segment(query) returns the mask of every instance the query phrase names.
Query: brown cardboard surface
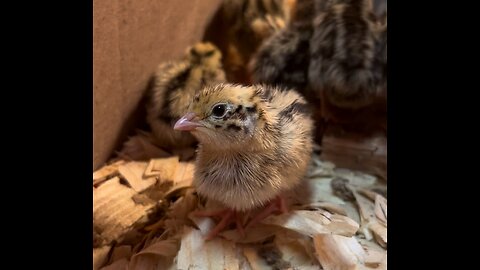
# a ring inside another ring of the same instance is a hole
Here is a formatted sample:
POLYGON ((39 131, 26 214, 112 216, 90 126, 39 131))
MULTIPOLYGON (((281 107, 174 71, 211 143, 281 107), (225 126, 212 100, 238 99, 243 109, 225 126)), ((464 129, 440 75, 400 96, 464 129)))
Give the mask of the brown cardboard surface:
POLYGON ((93 47, 94 51, 94 86, 94 170, 100 167, 107 160, 122 141, 126 139, 126 135, 134 126, 134 121, 135 112, 147 87, 149 79, 155 68, 162 61, 173 60, 181 57, 187 47, 202 39, 206 27, 221 4, 221 0, 119 0, 95 0, 93 13, 94 39, 93 47))

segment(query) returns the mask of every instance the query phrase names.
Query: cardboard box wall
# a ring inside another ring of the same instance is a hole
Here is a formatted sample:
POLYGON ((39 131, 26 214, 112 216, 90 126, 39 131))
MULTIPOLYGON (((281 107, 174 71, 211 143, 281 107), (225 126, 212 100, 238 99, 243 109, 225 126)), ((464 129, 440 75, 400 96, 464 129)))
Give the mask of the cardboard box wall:
POLYGON ((93 41, 93 52, 94 126, 94 165, 94 170, 104 164, 111 156, 114 150, 118 148, 139 121, 142 121, 139 104, 149 83, 149 80, 159 62, 177 59, 183 55, 187 47, 201 40, 205 33, 205 29, 219 8, 222 0, 214 0, 95 0, 93 7, 93 41))

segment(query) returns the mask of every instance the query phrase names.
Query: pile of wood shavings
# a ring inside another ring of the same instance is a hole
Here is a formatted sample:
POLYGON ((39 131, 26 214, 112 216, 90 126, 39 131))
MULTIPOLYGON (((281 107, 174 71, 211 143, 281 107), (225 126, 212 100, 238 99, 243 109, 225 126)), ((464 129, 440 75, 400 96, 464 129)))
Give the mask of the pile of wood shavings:
MULTIPOLYGON (((254 269, 386 269, 387 227, 387 212, 386 185, 373 176, 336 167, 331 163, 322 161, 314 154, 304 187, 300 188, 288 198, 291 205, 288 213, 269 217, 248 232, 242 239, 234 228, 223 232, 216 238, 210 241, 204 241, 203 237, 216 224, 213 219, 193 217, 189 214, 196 209, 213 209, 220 206, 213 202, 200 200, 191 186, 194 167, 193 162, 180 162, 177 156, 151 159, 144 161, 119 160, 93 173, 94 210, 94 269, 254 269)), ((134 146, 136 153, 141 153, 139 146, 134 146)), ((143 158, 150 156, 141 152, 143 158)))

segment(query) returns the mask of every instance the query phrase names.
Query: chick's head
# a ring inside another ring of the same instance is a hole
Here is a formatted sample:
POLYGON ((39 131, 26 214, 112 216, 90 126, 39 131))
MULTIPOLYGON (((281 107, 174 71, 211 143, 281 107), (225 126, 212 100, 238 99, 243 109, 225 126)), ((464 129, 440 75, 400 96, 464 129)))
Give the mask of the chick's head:
POLYGON ((222 55, 220 50, 216 46, 209 42, 201 42, 203 43, 198 43, 191 47, 187 49, 186 57, 188 61, 195 65, 200 65, 214 69, 221 68, 222 66, 222 55))
POLYGON ((227 84, 221 84, 219 85, 206 87, 196 94, 189 108, 189 112, 176 123, 174 129, 179 130, 189 131, 203 144, 223 149, 234 147, 243 147, 248 146, 258 129, 265 123, 266 115, 265 105, 258 96, 256 88, 227 84))

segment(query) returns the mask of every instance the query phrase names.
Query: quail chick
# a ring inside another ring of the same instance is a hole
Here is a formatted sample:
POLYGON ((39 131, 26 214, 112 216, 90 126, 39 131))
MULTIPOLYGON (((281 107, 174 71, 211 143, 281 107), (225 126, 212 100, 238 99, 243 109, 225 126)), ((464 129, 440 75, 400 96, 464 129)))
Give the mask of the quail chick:
POLYGON ((229 224, 235 220, 238 229, 242 231, 243 225, 239 220, 239 216, 253 210, 259 211, 249 222, 248 227, 277 211, 285 212, 286 208, 283 194, 297 186, 305 175, 312 151, 312 134, 313 124, 306 101, 297 92, 264 85, 244 86, 228 84, 205 87, 196 95, 188 113, 176 123, 174 129, 191 132, 200 142, 197 153, 194 185, 200 195, 220 202, 226 206, 225 210, 213 212, 201 212, 196 215, 210 216, 221 215, 222 219, 206 238, 212 238, 229 224))
POLYGON ((225 82, 225 74, 222 68, 221 60, 222 56, 220 51, 216 47, 210 43, 199 43, 188 49, 185 57, 182 61, 165 63, 159 65, 154 77, 154 85, 150 94, 147 109, 147 121, 150 126, 159 146, 169 149, 179 149, 189 147, 195 144, 196 140, 192 135, 173 130, 172 126, 186 111, 196 92, 206 85, 225 82))
POLYGON ((280 85, 289 88, 293 88, 299 91, 304 91, 308 84, 309 44, 313 29, 311 24, 314 14, 314 0, 297 0, 292 12, 293 14, 290 22, 287 27, 278 32, 265 41, 260 47, 252 59, 249 65, 249 69, 254 83, 262 83, 274 85, 280 85))
MULTIPOLYGON (((382 35, 378 33, 381 20, 374 12, 372 0, 334 0, 327 7, 316 11, 316 16, 314 20, 314 31, 310 43, 310 52, 311 56, 308 74, 310 85, 309 89, 321 102, 322 116, 328 120, 331 116, 331 108, 337 108, 351 110, 356 110, 367 107, 376 101, 386 90, 386 61, 378 61, 379 53, 381 53, 382 35)), ((385 46, 386 44, 386 26, 385 29, 385 46)))

